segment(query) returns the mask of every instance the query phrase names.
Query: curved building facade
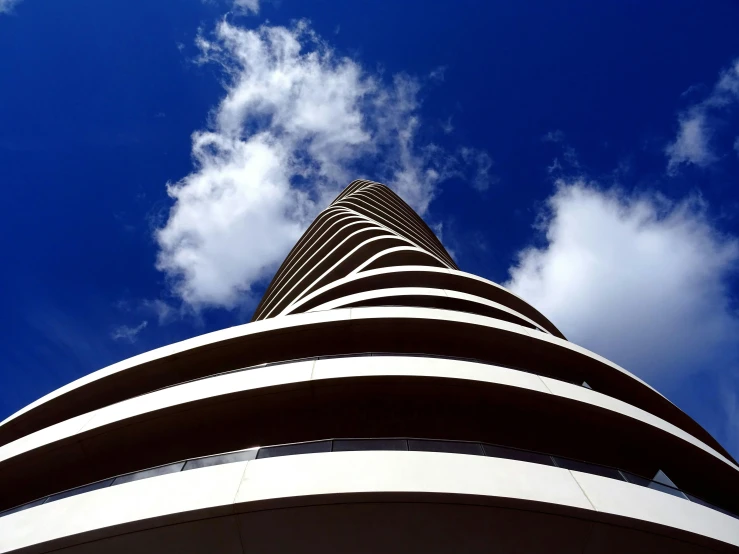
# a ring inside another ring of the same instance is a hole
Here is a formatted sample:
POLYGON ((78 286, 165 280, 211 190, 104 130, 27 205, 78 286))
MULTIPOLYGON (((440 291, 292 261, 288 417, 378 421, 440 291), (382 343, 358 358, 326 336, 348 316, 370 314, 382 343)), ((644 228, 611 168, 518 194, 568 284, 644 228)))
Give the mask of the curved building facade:
POLYGON ((173 344, 109 366, 56 390, 0 423, 0 552, 179 552, 546 552, 617 553, 626 552, 739 552, 739 467, 710 434, 653 388, 614 363, 572 343, 540 312, 501 286, 461 270, 421 218, 386 186, 368 181, 354 181, 313 222, 277 271, 250 323, 173 344))

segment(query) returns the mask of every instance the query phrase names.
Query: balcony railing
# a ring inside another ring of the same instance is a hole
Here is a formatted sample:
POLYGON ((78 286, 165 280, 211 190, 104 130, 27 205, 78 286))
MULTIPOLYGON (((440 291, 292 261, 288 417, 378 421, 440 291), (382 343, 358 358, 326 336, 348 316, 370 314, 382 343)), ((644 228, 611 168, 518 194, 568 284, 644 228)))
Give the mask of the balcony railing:
POLYGON ((349 451, 413 451, 436 452, 494 457, 551 466, 605 477, 652 489, 696 503, 738 519, 737 515, 681 490, 617 468, 526 450, 478 442, 406 438, 372 438, 366 439, 352 438, 314 441, 248 449, 210 456, 194 458, 121 475, 70 489, 41 498, 1 512, 0 517, 73 496, 121 484, 171 473, 236 462, 284 456, 349 451))

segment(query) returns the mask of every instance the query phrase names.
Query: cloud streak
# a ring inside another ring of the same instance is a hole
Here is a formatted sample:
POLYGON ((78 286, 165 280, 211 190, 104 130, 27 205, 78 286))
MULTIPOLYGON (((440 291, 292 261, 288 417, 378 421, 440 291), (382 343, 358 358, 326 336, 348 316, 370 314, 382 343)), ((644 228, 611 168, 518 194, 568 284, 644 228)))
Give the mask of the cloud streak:
POLYGON ((138 335, 147 327, 148 323, 145 319, 138 325, 133 327, 124 325, 118 326, 112 331, 110 336, 113 340, 131 343, 136 342, 138 335))
POLYGON ((714 150, 714 137, 722 125, 722 116, 731 106, 739 101, 739 58, 732 63, 730 67, 722 72, 708 96, 698 103, 681 112, 678 117, 678 131, 674 140, 666 146, 665 151, 668 160, 667 169, 669 173, 676 173, 681 166, 694 165, 698 167, 705 168, 716 162, 720 157, 714 150))
POLYGON ((340 56, 303 21, 290 28, 263 25, 257 29, 244 29, 223 20, 211 36, 198 36, 199 63, 219 65, 225 77, 225 95, 213 112, 208 128, 192 133, 193 172, 166 187, 173 202, 166 224, 155 232, 158 246, 157 268, 166 274, 174 294, 195 311, 207 307, 234 308, 252 300, 254 285, 267 280, 312 219, 350 181, 364 176, 387 183, 423 215, 445 179, 479 169, 432 143, 420 141, 420 81, 401 73, 388 79, 366 72, 356 60, 340 56))

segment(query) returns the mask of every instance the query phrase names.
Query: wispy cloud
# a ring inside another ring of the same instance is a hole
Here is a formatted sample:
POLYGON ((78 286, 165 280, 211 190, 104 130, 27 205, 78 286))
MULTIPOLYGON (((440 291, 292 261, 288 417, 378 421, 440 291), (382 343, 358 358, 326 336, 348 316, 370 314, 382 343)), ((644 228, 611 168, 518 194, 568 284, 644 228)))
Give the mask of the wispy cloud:
POLYGON ((471 180, 472 186, 479 191, 484 191, 488 189, 490 185, 498 182, 498 178, 491 175, 490 171, 493 165, 493 161, 487 152, 467 147, 462 147, 460 151, 462 159, 467 165, 474 168, 474 174, 471 180))
POLYGON ((140 332, 147 327, 148 323, 145 319, 138 325, 134 327, 123 325, 114 328, 110 335, 113 340, 134 343, 137 339, 140 332))
POLYGON ((193 172, 177 182, 168 184, 168 193, 174 201, 166 224, 155 232, 159 250, 157 265, 168 277, 175 295, 191 308, 216 307, 235 308, 251 298, 252 285, 268 278, 315 215, 351 180, 363 176, 388 183, 421 214, 425 214, 441 182, 464 171, 479 171, 465 163, 461 156, 419 139, 420 117, 420 81, 402 73, 383 80, 382 75, 369 73, 355 60, 340 56, 303 21, 290 28, 263 26, 255 30, 241 28, 223 20, 211 36, 200 35, 197 42, 203 64, 219 64, 227 78, 225 96, 213 112, 210 128, 192 133, 193 172))
POLYGON ((21 0, 0 0, 0 14, 7 13, 11 13, 14 6, 18 4, 21 0))
POLYGON ((688 97, 696 94, 701 91, 705 90, 705 85, 701 83, 691 85, 679 95, 682 97, 688 97))
POLYGON ((169 323, 183 315, 178 308, 161 299, 153 299, 135 300, 121 299, 114 304, 118 310, 127 314, 129 318, 136 317, 142 317, 148 320, 154 317, 159 325, 164 325, 169 323))
POLYGON ((140 310, 145 313, 155 316, 159 325, 163 325, 169 323, 179 315, 178 310, 166 302, 160 299, 156 299, 152 300, 143 300, 140 305, 140 310))
POLYGON ((678 117, 678 131, 674 140, 666 146, 665 151, 668 160, 667 165, 668 172, 674 173, 683 165, 693 165, 704 168, 709 166, 718 160, 721 156, 715 151, 714 136, 722 126, 723 122, 722 115, 734 104, 739 102, 739 58, 732 63, 730 67, 722 72, 714 86, 703 100, 681 112, 678 117))
POLYGON ((652 382, 678 379, 692 373, 726 366, 728 356, 736 358, 735 346, 739 330, 739 318, 732 308, 727 282, 739 264, 739 240, 718 233, 708 220, 704 204, 695 197, 674 204, 658 196, 628 196, 616 190, 602 191, 594 182, 560 180, 538 223, 547 241, 543 247, 529 247, 520 252, 517 265, 511 268, 508 288, 542 310, 570 339, 611 359, 652 382))
POLYGON ((453 121, 452 120, 452 116, 450 116, 446 119, 441 121, 440 124, 442 131, 446 134, 447 134, 451 133, 454 129, 453 121))
POLYGON ((251 13, 256 14, 259 12, 260 4, 260 0, 234 0, 234 7, 243 11, 247 13, 251 13))
POLYGON ((680 116, 678 133, 674 142, 668 145, 665 151, 668 158, 668 172, 674 172, 682 164, 693 164, 700 167, 707 167, 716 160, 717 156, 713 153, 709 144, 712 131, 707 122, 707 116, 704 109, 694 109, 680 116))
POLYGON ((429 74, 429 78, 434 81, 443 82, 445 79, 447 68, 446 66, 440 66, 432 70, 429 74))
POLYGON ((558 156, 553 159, 551 164, 547 168, 547 172, 554 177, 560 177, 564 174, 569 174, 573 172, 579 172, 581 168, 577 152, 566 140, 565 133, 561 130, 557 129, 548 132, 541 137, 542 142, 554 144, 560 152, 558 156))
POLYGON ((560 143, 564 141, 565 136, 562 130, 556 129, 558 130, 553 130, 548 132, 542 136, 542 141, 545 142, 560 143))

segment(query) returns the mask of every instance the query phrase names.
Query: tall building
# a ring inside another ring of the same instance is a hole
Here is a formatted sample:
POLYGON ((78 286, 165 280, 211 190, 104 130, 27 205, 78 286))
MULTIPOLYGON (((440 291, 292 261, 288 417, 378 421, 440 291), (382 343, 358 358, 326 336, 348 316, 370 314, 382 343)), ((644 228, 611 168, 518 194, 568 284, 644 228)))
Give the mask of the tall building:
POLYGON ((421 218, 383 184, 356 180, 314 221, 277 271, 250 323, 201 336, 136 356, 88 375, 36 401, 0 424, 0 539, 0 551, 85 553, 456 552, 514 553, 737 552, 739 538, 739 472, 734 460, 710 434, 653 388, 619 366, 569 341, 543 314, 499 285, 461 270, 421 218))

